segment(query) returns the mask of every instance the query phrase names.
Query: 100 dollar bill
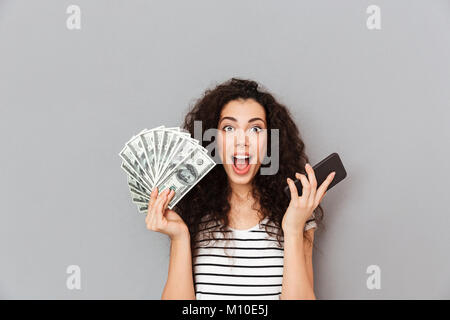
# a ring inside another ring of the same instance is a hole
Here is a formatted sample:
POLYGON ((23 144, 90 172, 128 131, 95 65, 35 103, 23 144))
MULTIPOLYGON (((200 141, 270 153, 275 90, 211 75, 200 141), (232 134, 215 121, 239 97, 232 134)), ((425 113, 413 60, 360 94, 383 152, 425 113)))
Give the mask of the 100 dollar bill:
MULTIPOLYGON (((158 184, 158 194, 168 188, 173 189, 176 193, 168 205, 168 208, 171 209, 183 198, 185 194, 203 178, 216 164, 209 156, 200 149, 194 149, 184 160, 179 163, 165 179, 158 184)), ((149 206, 142 204, 138 206, 140 212, 146 212, 149 206)))

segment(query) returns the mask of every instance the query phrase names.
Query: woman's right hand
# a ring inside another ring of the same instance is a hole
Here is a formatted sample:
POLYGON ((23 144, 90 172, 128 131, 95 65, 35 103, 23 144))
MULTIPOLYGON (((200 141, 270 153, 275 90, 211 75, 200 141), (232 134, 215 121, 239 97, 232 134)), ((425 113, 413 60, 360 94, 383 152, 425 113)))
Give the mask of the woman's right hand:
POLYGON ((167 234, 172 240, 176 240, 189 237, 189 231, 187 226, 181 217, 174 211, 166 208, 176 192, 168 188, 158 195, 158 189, 156 186, 151 192, 146 220, 147 229, 167 234))

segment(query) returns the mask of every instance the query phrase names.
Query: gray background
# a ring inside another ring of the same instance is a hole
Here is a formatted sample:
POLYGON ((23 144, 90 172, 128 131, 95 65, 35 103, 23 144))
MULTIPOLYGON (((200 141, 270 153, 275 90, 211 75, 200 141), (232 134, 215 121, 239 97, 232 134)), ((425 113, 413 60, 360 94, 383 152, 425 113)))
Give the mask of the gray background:
POLYGON ((118 153, 128 139, 143 128, 180 125, 188 106, 207 88, 234 76, 254 79, 264 85, 292 110, 307 146, 307 152, 313 165, 332 152, 340 154, 350 176, 324 197, 326 230, 317 230, 314 258, 316 295, 320 299, 351 299, 450 298, 450 248, 448 196, 449 160, 450 1, 333 1, 193 1, 0 1, 0 136, 2 148, 0 190, 0 297, 10 299, 104 299, 159 299, 166 280, 169 254, 169 239, 164 235, 146 230, 144 220, 131 202, 118 153), (66 289, 66 267, 73 264, 81 266, 81 291, 66 289), (370 31, 366 26, 366 8, 372 4, 380 5, 382 29, 370 31), (71 3, 81 6, 81 30, 66 29, 66 9, 71 3), (366 268, 373 264, 381 267, 381 290, 368 290, 366 268))

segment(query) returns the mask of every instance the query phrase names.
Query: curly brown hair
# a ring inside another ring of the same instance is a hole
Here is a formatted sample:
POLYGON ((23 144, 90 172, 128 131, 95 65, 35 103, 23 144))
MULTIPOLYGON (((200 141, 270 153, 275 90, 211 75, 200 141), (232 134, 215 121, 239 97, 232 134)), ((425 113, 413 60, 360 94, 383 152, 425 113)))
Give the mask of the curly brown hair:
MULTIPOLYGON (((256 81, 233 78, 211 89, 207 89, 201 98, 196 101, 185 117, 183 128, 188 131, 194 137, 194 121, 202 121, 202 138, 205 131, 212 128, 216 129, 222 109, 229 101, 252 99, 264 107, 266 114, 268 139, 267 140, 267 151, 271 150, 271 129, 279 129, 279 171, 273 175, 261 175, 259 169, 252 181, 252 194, 254 199, 259 202, 260 213, 277 227, 277 239, 280 246, 283 233, 281 226, 282 220, 290 201, 284 194, 283 189, 287 186, 286 177, 294 177, 296 172, 306 174, 305 165, 309 160, 305 153, 305 145, 288 109, 283 105, 276 101, 273 95, 263 88, 256 81)), ((221 229, 223 232, 229 224, 228 215, 230 205, 228 200, 231 193, 231 189, 228 183, 227 176, 222 164, 218 164, 176 205, 175 210, 183 219, 188 226, 191 237, 191 253, 194 258, 196 240, 203 217, 208 216, 208 221, 212 220, 223 223, 221 229)), ((323 208, 319 205, 314 212, 316 222, 320 227, 323 217, 323 208)), ((201 141, 204 148, 211 142, 201 141)), ((304 238, 311 243, 305 232, 304 238)), ((208 239, 212 239, 211 233, 208 239)))

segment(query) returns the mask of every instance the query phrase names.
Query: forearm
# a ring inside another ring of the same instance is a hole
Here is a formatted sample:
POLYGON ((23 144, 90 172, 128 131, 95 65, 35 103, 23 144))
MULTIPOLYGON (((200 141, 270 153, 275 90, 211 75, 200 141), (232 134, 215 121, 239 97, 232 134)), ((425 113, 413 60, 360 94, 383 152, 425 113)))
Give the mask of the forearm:
POLYGON ((168 277, 161 299, 166 300, 166 299, 189 300, 195 300, 195 296, 194 285, 192 275, 192 264, 190 242, 189 236, 182 239, 172 240, 171 243, 168 277))
POLYGON ((312 288, 314 288, 314 283, 313 270, 312 259, 312 255, 311 255, 307 253, 305 256, 305 261, 308 277, 311 287, 312 288))
POLYGON ((311 228, 304 232, 307 238, 304 242, 304 250, 306 267, 311 286, 313 289, 314 287, 313 265, 313 264, 312 258, 313 254, 314 228, 311 229, 311 228))
POLYGON ((284 264, 283 271, 282 290, 280 299, 315 299, 315 297, 311 279, 309 274, 304 251, 304 246, 303 233, 298 233, 300 234, 292 235, 286 234, 284 238, 284 264))

